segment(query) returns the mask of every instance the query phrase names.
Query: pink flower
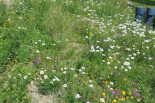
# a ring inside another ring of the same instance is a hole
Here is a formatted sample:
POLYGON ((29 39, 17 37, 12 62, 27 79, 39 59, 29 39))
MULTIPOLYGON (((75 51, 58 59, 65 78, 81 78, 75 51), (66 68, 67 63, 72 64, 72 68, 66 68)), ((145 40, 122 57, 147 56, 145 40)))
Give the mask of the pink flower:
POLYGON ((38 64, 42 62, 39 61, 36 61, 38 64))

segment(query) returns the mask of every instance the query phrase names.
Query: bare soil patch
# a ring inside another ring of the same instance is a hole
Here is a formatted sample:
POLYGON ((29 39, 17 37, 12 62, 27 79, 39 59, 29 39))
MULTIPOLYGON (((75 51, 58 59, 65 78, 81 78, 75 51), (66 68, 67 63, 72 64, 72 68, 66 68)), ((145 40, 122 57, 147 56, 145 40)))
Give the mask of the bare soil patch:
POLYGON ((38 88, 33 84, 29 84, 28 86, 29 94, 30 98, 31 96, 31 103, 57 103, 56 100, 56 95, 53 94, 49 95, 43 95, 38 92, 38 88))

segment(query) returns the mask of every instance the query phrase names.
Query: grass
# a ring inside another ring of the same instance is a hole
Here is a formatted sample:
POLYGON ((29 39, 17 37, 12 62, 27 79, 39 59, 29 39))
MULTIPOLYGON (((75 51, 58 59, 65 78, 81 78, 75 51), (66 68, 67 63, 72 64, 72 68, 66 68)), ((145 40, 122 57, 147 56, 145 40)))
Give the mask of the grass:
POLYGON ((29 95, 28 85, 32 84, 34 83, 37 87, 40 94, 45 95, 49 95, 53 93, 57 94, 57 102, 68 103, 96 103, 101 102, 112 103, 119 102, 133 103, 140 102, 153 103, 155 102, 154 89, 154 47, 155 32, 152 28, 148 29, 145 24, 134 22, 134 9, 126 6, 125 0, 78 0, 74 1, 56 0, 17 0, 8 10, 4 4, 1 4, 0 23, 0 48, 1 52, 0 63, 0 82, 0 103, 30 103, 32 98, 29 95))
POLYGON ((131 1, 135 3, 135 4, 139 6, 150 7, 155 7, 155 0, 129 0, 131 1))

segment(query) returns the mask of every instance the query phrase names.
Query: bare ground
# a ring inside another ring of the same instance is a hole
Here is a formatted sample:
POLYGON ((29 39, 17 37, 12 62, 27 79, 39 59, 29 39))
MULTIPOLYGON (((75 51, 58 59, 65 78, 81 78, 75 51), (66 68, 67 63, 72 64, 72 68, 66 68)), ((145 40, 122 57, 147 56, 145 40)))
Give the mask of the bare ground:
POLYGON ((30 98, 31 96, 31 103, 57 103, 56 100, 56 96, 54 95, 45 95, 39 94, 38 89, 34 84, 29 84, 28 86, 29 94, 30 98))

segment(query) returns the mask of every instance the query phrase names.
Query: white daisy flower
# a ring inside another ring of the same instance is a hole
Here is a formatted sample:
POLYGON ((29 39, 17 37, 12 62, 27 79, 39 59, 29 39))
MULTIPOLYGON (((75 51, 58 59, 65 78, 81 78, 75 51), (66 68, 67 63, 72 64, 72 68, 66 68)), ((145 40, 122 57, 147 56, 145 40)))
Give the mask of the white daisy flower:
POLYGON ((66 88, 67 86, 67 84, 64 84, 63 87, 66 88))
POLYGON ((131 64, 128 62, 124 62, 125 67, 126 66, 129 66, 131 64))
POLYGON ((43 73, 44 75, 44 71, 40 71, 41 76, 43 73))
POLYGON ((105 60, 102 60, 102 62, 105 62, 105 60))
POLYGON ((45 58, 51 60, 51 58, 49 57, 47 57, 45 58))
POLYGON ((110 85, 113 85, 113 82, 110 82, 110 85))
POLYGON ((71 70, 75 70, 75 68, 71 68, 71 70))
POLYGON ((63 74, 66 74, 68 72, 64 71, 63 70, 63 74))
POLYGON ((131 69, 133 67, 129 66, 128 65, 128 69, 131 69))
POLYGON ((46 43, 42 43, 43 47, 45 44, 46 43))
POLYGON ((89 36, 84 37, 87 39, 88 37, 89 36))
POLYGON ((27 76, 24 76, 24 79, 27 79, 27 76))
POLYGON ((85 74, 85 72, 82 72, 82 74, 85 74))
POLYGON ((21 27, 18 27, 18 29, 21 29, 21 27))
POLYGON ((60 81, 60 79, 56 77, 55 76, 55 80, 60 81))
POLYGON ((81 67, 82 70, 85 70, 85 67, 81 67))
POLYGON ((127 69, 123 69, 127 72, 129 70, 127 69))
POLYGON ((52 80, 50 83, 53 84, 52 80))
POLYGON ((76 93, 75 98, 80 98, 80 96, 81 95, 77 94, 76 93))
POLYGON ((108 64, 110 64, 109 60, 107 63, 108 64))
POLYGON ((93 84, 89 84, 89 87, 92 88, 93 86, 93 84))
POLYGON ((46 75, 44 75, 44 79, 47 79, 49 77, 46 75))
POLYGON ((91 83, 94 81, 90 80, 88 81, 91 83))
POLYGON ((111 92, 113 89, 114 88, 110 88, 111 92))
POLYGON ((133 53, 134 56, 136 56, 136 53, 133 53))
POLYGON ((104 98, 100 98, 100 102, 103 102, 101 103, 105 102, 104 98))
POLYGON ((130 60, 130 58, 125 58, 128 60, 130 60))
POLYGON ((82 69, 79 69, 79 72, 82 72, 82 69))
POLYGON ((53 82, 56 81, 55 77, 54 79, 53 77, 53 82))
POLYGON ((39 50, 36 50, 36 53, 39 53, 39 50))

